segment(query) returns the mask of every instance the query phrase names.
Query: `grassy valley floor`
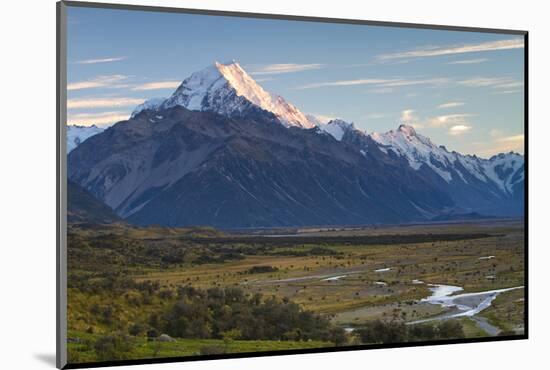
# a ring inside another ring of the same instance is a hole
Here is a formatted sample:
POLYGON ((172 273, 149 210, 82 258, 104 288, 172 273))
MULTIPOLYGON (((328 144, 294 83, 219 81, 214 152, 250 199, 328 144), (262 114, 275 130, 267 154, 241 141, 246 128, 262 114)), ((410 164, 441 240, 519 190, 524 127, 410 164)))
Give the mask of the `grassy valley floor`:
POLYGON ((217 353, 263 351, 372 343, 478 337, 521 334, 524 329, 524 289, 518 289, 497 294, 490 306, 473 316, 439 319, 449 314, 451 309, 424 300, 432 294, 434 284, 459 287, 464 290, 453 294, 475 293, 524 286, 524 233, 522 221, 495 220, 474 223, 380 227, 332 228, 225 233, 209 228, 170 229, 160 228, 136 228, 121 224, 107 226, 74 224, 69 226, 69 357, 71 362, 85 362, 109 359, 135 359, 217 353), (259 323, 274 330, 259 334, 237 322, 225 328, 218 319, 222 314, 233 319, 242 313, 242 322, 259 323), (194 311, 206 299, 204 309, 212 311, 199 328, 180 321, 187 315, 200 315, 194 311), (268 318, 283 311, 292 313, 292 323, 270 323, 268 318), (162 342, 159 335, 168 332, 174 341, 162 342), (237 294, 236 301, 228 301, 227 294, 237 294), (243 313, 242 304, 256 307, 243 313), (409 323, 432 319, 420 325, 409 323), (380 336, 381 331, 394 336, 380 336))

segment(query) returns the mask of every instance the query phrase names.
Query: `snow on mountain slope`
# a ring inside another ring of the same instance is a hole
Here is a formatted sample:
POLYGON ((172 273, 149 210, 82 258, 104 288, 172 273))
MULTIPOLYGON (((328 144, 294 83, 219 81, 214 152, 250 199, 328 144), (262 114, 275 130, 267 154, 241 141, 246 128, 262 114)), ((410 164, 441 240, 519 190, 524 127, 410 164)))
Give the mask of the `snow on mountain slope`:
POLYGON ((436 145, 428 138, 415 132, 413 127, 401 124, 397 130, 392 130, 386 133, 373 133, 369 136, 380 145, 380 149, 386 153, 390 151, 399 156, 406 158, 409 164, 413 169, 418 170, 424 165, 429 167, 448 183, 454 180, 468 183, 468 175, 486 183, 493 183, 503 192, 509 195, 513 193, 513 186, 523 180, 523 156, 515 153, 500 154, 489 159, 485 159, 469 155, 465 155, 455 152, 449 152, 445 147, 436 145))
POLYGON ((202 111, 212 111, 227 116, 239 115, 249 108, 250 104, 272 113, 286 126, 294 126, 304 128, 311 128, 317 125, 294 106, 286 101, 281 97, 267 92, 251 78, 237 62, 233 61, 225 64, 216 63, 200 71, 194 73, 183 81, 173 94, 159 107, 163 109, 179 105, 191 110, 202 111))
POLYGON ((340 119, 334 119, 325 124, 319 124, 320 128, 327 133, 333 136, 336 140, 341 141, 345 133, 350 130, 355 130, 354 124, 346 122, 340 119))
POLYGON ((131 118, 135 117, 138 114, 144 110, 155 110, 167 99, 165 98, 151 98, 142 103, 137 106, 136 107, 131 114, 131 118))
POLYGON ((417 134, 413 127, 401 124, 397 130, 391 130, 386 133, 372 133, 370 138, 382 145, 381 150, 385 151, 390 150, 399 156, 405 157, 408 161, 411 167, 417 170, 424 164, 426 164, 442 177, 447 182, 451 181, 452 177, 450 173, 446 168, 453 165, 454 160, 453 155, 444 149, 436 146, 429 138, 417 134))
POLYGON ((499 185, 502 190, 510 194, 514 193, 514 186, 524 180, 524 158, 519 154, 511 152, 503 154, 502 153, 492 157, 486 162, 485 167, 486 175, 492 180, 499 185))
POLYGON ((79 145, 90 137, 100 133, 104 131, 104 128, 101 128, 94 125, 90 126, 67 125, 67 154, 73 150, 79 145))

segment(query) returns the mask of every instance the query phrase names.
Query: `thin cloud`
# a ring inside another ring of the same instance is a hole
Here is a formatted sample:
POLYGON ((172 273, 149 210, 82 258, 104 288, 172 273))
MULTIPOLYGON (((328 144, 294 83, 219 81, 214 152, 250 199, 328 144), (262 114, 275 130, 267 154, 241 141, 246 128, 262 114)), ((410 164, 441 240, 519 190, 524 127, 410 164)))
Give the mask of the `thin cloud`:
POLYGON ((487 58, 479 58, 477 59, 473 59, 459 60, 446 63, 452 65, 471 64, 476 64, 485 62, 490 60, 487 58))
POLYGON ((505 83, 497 85, 498 88, 512 88, 523 87, 524 85, 524 83, 519 81, 515 81, 517 82, 513 82, 505 83))
POLYGON ((325 65, 321 64, 302 64, 287 63, 283 64, 271 64, 255 69, 250 72, 251 75, 266 75, 279 74, 299 72, 310 70, 315 70, 320 69, 325 65))
POLYGON ((517 152, 523 155, 524 149, 524 140, 525 142, 524 134, 515 135, 496 138, 492 143, 490 148, 481 150, 480 149, 479 154, 487 156, 495 155, 500 153, 504 153, 512 151, 517 152))
POLYGON ((72 125, 88 126, 97 125, 109 125, 120 121, 127 120, 129 116, 128 112, 114 111, 110 112, 92 113, 69 114, 67 124, 72 125))
POLYGON ((493 94, 512 94, 519 93, 522 91, 520 90, 505 90, 501 91, 498 91, 493 94))
POLYGON ((421 129, 425 127, 425 126, 416 115, 414 110, 412 109, 406 109, 401 112, 400 121, 401 122, 411 126, 416 129, 421 129))
POLYGON ((516 49, 524 47, 524 41, 520 38, 503 40, 471 44, 466 44, 450 46, 445 46, 425 48, 402 52, 379 55, 377 58, 380 60, 390 60, 406 58, 417 58, 438 56, 458 54, 502 50, 516 49))
POLYGON ((293 88, 298 90, 305 89, 311 89, 329 87, 339 87, 365 85, 369 85, 375 87, 368 92, 377 93, 387 93, 392 92, 397 88, 415 86, 442 87, 456 86, 477 87, 491 87, 496 89, 517 90, 516 88, 524 86, 524 82, 508 77, 474 77, 460 80, 444 77, 438 77, 434 78, 414 78, 410 79, 398 78, 370 78, 309 83, 293 88))
POLYGON ((475 77, 477 78, 472 78, 464 80, 462 80, 458 82, 460 85, 472 87, 480 87, 495 86, 504 83, 508 83, 510 80, 506 78, 496 77, 497 78, 489 77, 475 77))
POLYGON ((71 91, 76 90, 96 88, 105 87, 124 87, 128 85, 120 85, 119 83, 127 79, 127 76, 116 74, 118 75, 108 75, 98 76, 94 78, 88 80, 77 82, 67 84, 67 90, 71 91))
POLYGON ((122 97, 118 98, 87 98, 69 99, 67 102, 67 108, 70 109, 95 108, 110 108, 117 107, 134 106, 143 103, 146 99, 138 98, 133 98, 122 97))
POLYGON ((451 81, 446 78, 432 78, 430 79, 421 79, 405 80, 401 80, 389 82, 382 84, 382 86, 387 87, 401 87, 405 86, 426 85, 442 85, 451 81))
POLYGON ((521 143, 523 146, 524 140, 524 134, 520 134, 518 135, 510 136, 506 137, 502 137, 496 140, 497 142, 502 143, 511 143, 516 144, 521 143))
POLYGON ((410 109, 407 109, 402 111, 401 116, 400 118, 402 122, 406 122, 411 123, 409 122, 417 121, 417 119, 414 115, 414 110, 410 109))
POLYGON ((297 89, 310 89, 323 87, 342 86, 346 86, 369 85, 377 85, 382 84, 386 82, 396 81, 397 80, 385 79, 357 79, 353 80, 344 80, 328 82, 312 83, 304 85, 297 87, 297 89))
POLYGON ((472 114, 465 113, 461 114, 442 115, 434 117, 428 120, 428 126, 436 128, 460 125, 466 125, 466 118, 473 116, 472 114))
POLYGON ((440 109, 445 109, 457 107, 462 106, 465 104, 462 102, 448 102, 446 103, 441 104, 437 107, 440 109))
POLYGON ((77 64, 91 64, 106 63, 120 61, 127 59, 123 56, 120 57, 112 57, 108 58, 92 59, 81 60, 74 62, 77 64))
POLYGON ((137 91, 155 90, 164 89, 174 89, 178 87, 181 83, 181 81, 160 81, 156 82, 151 82, 138 85, 132 88, 132 90, 137 91))
POLYGON ((370 78, 368 79, 363 79, 345 80, 325 82, 305 84, 296 88, 297 89, 309 89, 325 87, 344 86, 373 85, 380 89, 387 89, 401 87, 420 85, 425 85, 440 86, 451 82, 451 80, 447 78, 414 79, 391 78, 387 79, 370 78))
POLYGON ((524 83, 522 81, 518 81, 512 78, 506 77, 476 77, 468 79, 459 81, 458 82, 459 85, 470 87, 490 87, 498 89, 510 89, 524 86, 524 83))
POLYGON ((471 131, 472 127, 473 126, 465 125, 455 125, 451 127, 450 127, 448 131, 449 135, 455 136, 459 136, 471 131))
POLYGON ((443 115, 427 118, 418 117, 414 109, 406 109, 401 112, 400 120, 401 122, 412 126, 417 129, 424 128, 441 128, 446 129, 449 134, 455 136, 463 134, 471 130, 472 126, 466 119, 475 115, 467 113, 443 115))

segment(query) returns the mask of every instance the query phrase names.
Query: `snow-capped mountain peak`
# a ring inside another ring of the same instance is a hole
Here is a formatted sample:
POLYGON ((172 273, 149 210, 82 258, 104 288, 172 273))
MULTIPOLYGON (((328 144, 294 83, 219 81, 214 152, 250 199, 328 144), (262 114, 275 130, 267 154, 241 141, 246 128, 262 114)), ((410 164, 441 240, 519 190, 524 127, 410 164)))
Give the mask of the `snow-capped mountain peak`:
POLYGON ((412 126, 401 124, 397 130, 391 130, 385 133, 373 133, 370 135, 372 139, 381 145, 380 149, 385 152, 391 151, 396 155, 406 158, 412 168, 419 170, 424 164, 428 166, 447 182, 450 182, 453 178, 451 172, 446 169, 454 160, 453 155, 443 148, 438 147, 428 138, 417 133, 412 126))
POLYGON ((445 149, 439 148, 427 137, 416 133, 415 129, 411 125, 400 124, 397 130, 391 130, 385 133, 379 133, 375 132, 370 135, 373 140, 393 151, 397 154, 406 155, 410 161, 412 166, 419 155, 423 157, 428 154, 434 151, 442 151, 438 154, 448 153, 445 149))
POLYGON ((456 181, 467 183, 474 180, 493 184, 506 194, 513 194, 515 185, 523 181, 523 169, 524 159, 520 154, 514 153, 500 154, 487 159, 480 158, 476 156, 464 155, 454 151, 450 152, 443 146, 437 146, 429 138, 419 134, 410 126, 401 124, 397 130, 391 130, 385 133, 373 133, 369 136, 379 144, 379 149, 386 153, 391 152, 395 155, 405 158, 413 169, 420 170, 423 165, 427 166, 447 182, 456 181))
POLYGON ((200 71, 194 73, 183 81, 173 94, 159 108, 168 108, 179 105, 191 110, 211 111, 228 116, 240 115, 252 105, 272 113, 286 126, 295 126, 303 128, 311 128, 316 125, 304 114, 294 106, 286 101, 281 97, 265 91, 235 60, 228 63, 216 63, 200 71))
POLYGON ((408 137, 411 137, 416 136, 416 132, 413 126, 402 124, 398 126, 398 131, 401 132, 408 137))
POLYGON ((327 133, 333 136, 336 140, 341 141, 346 132, 350 130, 355 130, 355 127, 353 123, 349 123, 343 120, 339 119, 332 119, 328 123, 319 125, 320 128, 327 133))

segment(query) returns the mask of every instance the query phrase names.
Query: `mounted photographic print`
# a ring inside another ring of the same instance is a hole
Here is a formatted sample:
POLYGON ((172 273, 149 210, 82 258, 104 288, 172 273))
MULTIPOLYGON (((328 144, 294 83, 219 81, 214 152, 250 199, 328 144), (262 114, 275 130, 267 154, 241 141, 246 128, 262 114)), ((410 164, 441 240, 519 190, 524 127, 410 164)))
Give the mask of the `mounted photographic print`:
POLYGON ((527 200, 527 32, 423 25, 74 2, 58 2, 58 366, 68 368, 442 344, 527 338, 527 200))

